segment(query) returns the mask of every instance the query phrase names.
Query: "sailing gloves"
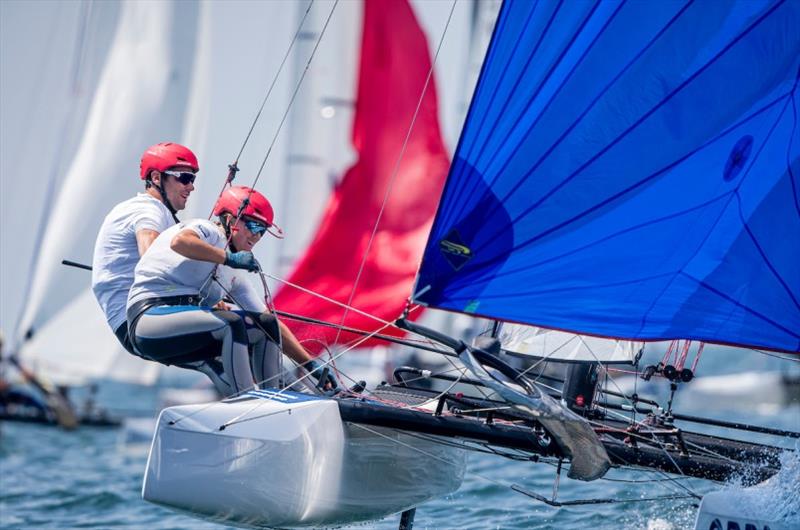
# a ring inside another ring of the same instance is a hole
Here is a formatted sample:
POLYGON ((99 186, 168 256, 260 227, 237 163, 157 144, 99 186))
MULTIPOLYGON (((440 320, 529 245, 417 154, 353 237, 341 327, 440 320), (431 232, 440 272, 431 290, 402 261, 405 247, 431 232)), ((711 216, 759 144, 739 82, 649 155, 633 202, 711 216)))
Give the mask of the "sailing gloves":
POLYGON ((245 269, 251 272, 256 272, 260 270, 260 265, 251 252, 247 251, 231 252, 230 250, 226 250, 226 257, 224 265, 234 268, 241 269, 245 269))
POLYGON ((330 390, 334 391, 338 390, 339 386, 335 378, 330 371, 330 368, 324 365, 315 359, 311 359, 302 365, 317 379, 319 388, 323 390, 330 390))

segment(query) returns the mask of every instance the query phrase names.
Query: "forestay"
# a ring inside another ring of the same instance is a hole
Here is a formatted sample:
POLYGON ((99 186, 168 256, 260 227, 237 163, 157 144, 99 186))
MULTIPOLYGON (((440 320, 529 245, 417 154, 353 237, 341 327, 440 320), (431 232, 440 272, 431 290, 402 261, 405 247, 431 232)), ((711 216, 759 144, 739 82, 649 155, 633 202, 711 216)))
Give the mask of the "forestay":
POLYGON ((800 3, 792 1, 693 2, 508 2, 503 6, 425 252, 414 295, 417 302, 445 309, 594 335, 635 339, 691 339, 800 352, 800 175, 797 84, 800 61, 800 3))

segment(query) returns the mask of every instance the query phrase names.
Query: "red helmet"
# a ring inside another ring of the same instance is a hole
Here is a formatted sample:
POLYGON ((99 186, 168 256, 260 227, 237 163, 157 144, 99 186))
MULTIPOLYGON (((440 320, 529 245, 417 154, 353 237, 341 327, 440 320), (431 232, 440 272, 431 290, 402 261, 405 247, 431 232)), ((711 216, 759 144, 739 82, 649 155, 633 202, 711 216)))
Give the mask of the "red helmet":
POLYGON ((252 218, 265 223, 270 233, 275 236, 280 238, 283 234, 281 229, 274 222, 274 211, 269 201, 259 192, 249 187, 243 186, 232 186, 224 191, 217 201, 213 210, 213 214, 219 216, 225 213, 237 216, 242 203, 245 199, 249 198, 249 202, 242 211, 240 216, 252 218))
POLYGON ((186 147, 176 143, 168 142, 162 142, 148 148, 144 153, 141 159, 140 168, 140 176, 142 180, 146 180, 152 170, 156 170, 161 172, 175 166, 190 166, 195 172, 199 171, 199 167, 197 159, 194 153, 186 147))

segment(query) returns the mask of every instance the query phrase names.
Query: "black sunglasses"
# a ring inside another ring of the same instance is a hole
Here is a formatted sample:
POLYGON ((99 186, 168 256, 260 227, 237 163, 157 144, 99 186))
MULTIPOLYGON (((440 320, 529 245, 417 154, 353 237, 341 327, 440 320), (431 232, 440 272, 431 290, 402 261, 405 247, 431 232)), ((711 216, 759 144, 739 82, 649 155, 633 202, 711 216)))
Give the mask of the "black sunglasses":
POLYGON ((250 219, 242 219, 246 227, 252 234, 257 235, 263 235, 267 230, 268 226, 262 222, 250 219))
POLYGON ((194 183, 196 178, 196 174, 192 172, 186 172, 170 170, 165 170, 162 174, 170 175, 182 184, 186 185, 194 183))

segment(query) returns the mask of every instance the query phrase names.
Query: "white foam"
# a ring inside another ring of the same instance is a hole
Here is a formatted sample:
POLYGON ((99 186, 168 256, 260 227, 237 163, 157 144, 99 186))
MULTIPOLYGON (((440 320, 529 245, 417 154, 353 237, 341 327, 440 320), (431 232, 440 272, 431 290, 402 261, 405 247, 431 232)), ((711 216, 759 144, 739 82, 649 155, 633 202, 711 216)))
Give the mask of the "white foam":
POLYGON ((735 483, 728 484, 724 490, 728 493, 726 497, 735 511, 743 517, 766 521, 778 522, 791 527, 800 526, 800 497, 797 493, 800 489, 800 441, 795 447, 794 451, 784 451, 781 456, 781 469, 776 475, 763 483, 756 486, 747 488, 735 483))

